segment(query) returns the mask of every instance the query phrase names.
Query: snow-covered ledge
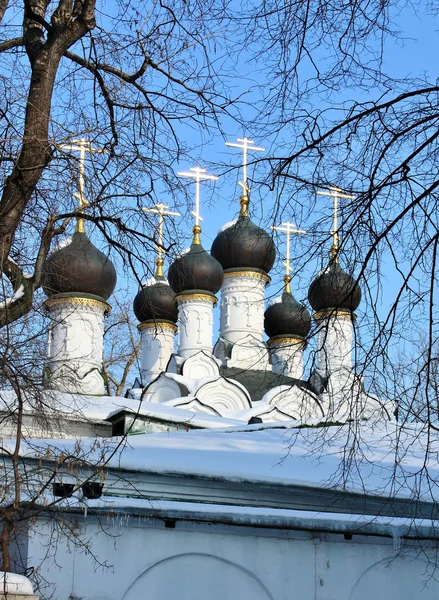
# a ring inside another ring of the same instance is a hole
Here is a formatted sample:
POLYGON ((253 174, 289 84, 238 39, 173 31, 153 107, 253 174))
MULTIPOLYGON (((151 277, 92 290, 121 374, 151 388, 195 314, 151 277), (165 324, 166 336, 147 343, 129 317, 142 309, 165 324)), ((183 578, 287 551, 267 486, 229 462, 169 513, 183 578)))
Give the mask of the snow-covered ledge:
POLYGON ((102 374, 104 319, 104 315, 110 311, 110 305, 96 297, 88 297, 59 294, 47 300, 44 305, 48 312, 52 321, 49 332, 47 360, 44 371, 44 379, 48 388, 64 392, 98 395, 103 395, 105 391, 104 380, 102 374))
POLYGON ((34 595, 33 586, 29 579, 22 575, 0 571, 0 600, 38 600, 39 596, 34 595))

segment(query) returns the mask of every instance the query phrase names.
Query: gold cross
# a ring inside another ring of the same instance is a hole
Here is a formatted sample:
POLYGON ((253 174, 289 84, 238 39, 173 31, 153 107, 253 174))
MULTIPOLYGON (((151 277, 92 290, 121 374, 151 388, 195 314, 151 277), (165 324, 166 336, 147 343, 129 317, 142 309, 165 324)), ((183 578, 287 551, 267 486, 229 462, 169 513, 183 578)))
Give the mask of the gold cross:
POLYGON ((290 274, 292 270, 290 264, 290 248, 291 234, 306 234, 305 230, 296 229, 296 225, 290 222, 284 222, 279 226, 271 226, 271 229, 281 232, 286 233, 286 261, 283 263, 286 268, 286 273, 284 277, 285 287, 285 292, 291 292, 290 283, 292 278, 290 274))
POLYGON ((156 243, 158 252, 158 256, 156 262, 157 269, 155 275, 156 278, 164 278, 163 269, 164 260, 163 257, 163 234, 164 216, 180 216, 180 213, 177 212, 167 211, 168 206, 161 203, 157 203, 154 208, 141 208, 145 212, 154 213, 159 215, 158 230, 158 243, 156 243))
POLYGON ((341 188, 335 187, 329 187, 329 191, 317 191, 317 195, 329 196, 334 198, 334 203, 333 230, 329 232, 333 237, 333 242, 331 248, 331 253, 333 258, 335 262, 338 262, 339 237, 338 232, 338 209, 339 207, 338 202, 339 198, 351 199, 355 199, 355 196, 346 194, 341 188))
POLYGON ((250 190, 247 183, 247 155, 249 150, 264 152, 264 148, 255 146, 254 141, 245 137, 243 138, 238 138, 236 142, 226 142, 225 145, 231 147, 243 149, 243 161, 242 165, 243 171, 243 181, 238 182, 243 190, 243 196, 241 199, 241 209, 240 216, 248 216, 248 207, 249 201, 248 197, 250 190))
MULTIPOLYGON (((79 152, 79 172, 78 185, 79 193, 74 193, 75 198, 79 199, 79 208, 81 213, 87 204, 84 194, 84 183, 85 161, 85 157, 86 153, 107 153, 106 149, 93 148, 91 142, 86 140, 84 137, 80 139, 72 140, 72 145, 64 144, 57 146, 62 150, 67 150, 75 152, 79 152)), ((78 232, 85 232, 84 219, 78 216, 76 230, 78 232)))
POLYGON ((177 174, 182 177, 187 177, 195 180, 196 185, 195 202, 195 210, 191 213, 195 218, 195 225, 193 229, 194 237, 192 243, 201 244, 200 238, 201 228, 199 224, 202 219, 200 215, 200 182, 207 180, 218 180, 217 176, 207 174, 205 169, 198 167, 191 167, 189 172, 178 172, 177 174))

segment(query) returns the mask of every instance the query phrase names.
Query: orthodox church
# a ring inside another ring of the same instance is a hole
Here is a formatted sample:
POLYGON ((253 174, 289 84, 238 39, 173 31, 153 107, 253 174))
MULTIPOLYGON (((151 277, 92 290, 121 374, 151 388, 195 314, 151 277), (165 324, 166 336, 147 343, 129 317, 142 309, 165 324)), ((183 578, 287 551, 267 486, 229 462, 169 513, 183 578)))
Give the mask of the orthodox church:
MULTIPOLYGON (((44 275, 45 306, 51 325, 44 374, 45 420, 40 419, 31 395, 25 401, 21 450, 22 495, 33 516, 23 523, 12 550, 16 575, 8 574, 5 585, 10 595, 52 597, 62 600, 134 600, 146 597, 156 600, 269 600, 338 600, 438 598, 439 588, 436 577, 438 494, 436 489, 437 461, 430 460, 427 480, 419 476, 427 444, 438 445, 420 425, 399 427, 391 405, 368 393, 352 365, 355 313, 362 299, 359 283, 339 263, 336 202, 347 195, 336 187, 326 191, 335 202, 333 243, 327 265, 310 284, 308 298, 313 314, 293 297, 289 252, 290 234, 302 233, 289 222, 277 228, 287 234, 287 261, 282 294, 265 307, 265 291, 277 253, 271 234, 254 223, 249 216, 250 195, 246 178, 247 152, 254 144, 244 137, 234 145, 244 150, 242 191, 238 218, 222 227, 208 252, 203 246, 200 212, 200 182, 214 178, 198 167, 183 174, 194 179, 196 195, 192 244, 171 263, 165 278, 163 248, 163 222, 169 211, 162 203, 150 210, 159 217, 155 276, 141 286, 133 305, 141 338, 141 373, 124 398, 107 398, 102 370, 104 320, 117 279, 112 261, 89 240, 81 217, 69 244, 55 250, 46 260, 44 275), (310 373, 304 373, 303 350, 313 331, 316 359, 310 373), (214 344, 213 311, 219 309, 219 335, 214 344), (35 575, 36 589, 21 574, 35 575)), ((9 456, 17 426, 6 413, 1 428, 5 473, 13 470, 9 456)), ((11 391, 0 392, 3 405, 12 408, 17 400, 11 391)))

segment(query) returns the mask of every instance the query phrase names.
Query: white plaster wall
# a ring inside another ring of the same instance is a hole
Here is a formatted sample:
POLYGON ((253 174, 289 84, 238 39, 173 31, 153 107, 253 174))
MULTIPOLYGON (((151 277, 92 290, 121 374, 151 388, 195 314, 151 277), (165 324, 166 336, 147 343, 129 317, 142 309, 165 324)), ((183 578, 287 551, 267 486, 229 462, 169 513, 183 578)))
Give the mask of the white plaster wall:
POLYGON ((328 317, 319 319, 317 324, 318 328, 318 337, 317 368, 324 374, 333 373, 341 369, 352 370, 353 321, 349 315, 334 315, 328 317))
POLYGON ((281 374, 298 379, 302 379, 303 373, 303 353, 304 343, 292 341, 286 342, 269 344, 272 358, 272 369, 274 373, 281 374))
POLYGON ((213 337, 213 307, 215 299, 211 299, 207 296, 195 295, 186 300, 183 295, 177 298, 178 306, 178 353, 182 358, 187 358, 201 351, 205 351, 209 355, 212 351, 213 337))
POLYGON ((54 584, 45 594, 52 592, 57 600, 140 600, 144 598, 154 600, 404 600, 436 600, 439 596, 439 583, 433 578, 425 554, 416 558, 416 554, 398 556, 392 540, 355 535, 352 540, 345 540, 343 535, 335 534, 318 535, 305 532, 183 523, 177 522, 175 529, 166 528, 162 521, 149 521, 139 516, 121 520, 116 516, 109 520, 105 517, 101 524, 107 528, 107 533, 89 518, 82 517, 78 520, 76 531, 90 541, 92 554, 107 567, 99 567, 90 553, 82 552, 64 540, 55 547, 49 526, 40 523, 29 544, 29 566, 38 565, 48 546, 40 541, 53 541, 49 551, 56 553, 56 566, 51 560, 43 564, 44 577, 54 584))
POLYGON ((91 394, 104 394, 104 381, 101 374, 102 368, 103 350, 104 314, 108 306, 103 302, 85 300, 83 304, 67 298, 63 301, 47 301, 46 306, 49 310, 51 321, 48 342, 47 367, 51 374, 47 382, 49 388, 64 392, 91 394))
POLYGON ((235 343, 250 334, 258 340, 262 342, 264 317, 264 292, 267 282, 266 278, 261 274, 250 272, 247 276, 244 272, 237 275, 226 274, 221 291, 220 314, 220 336, 230 342, 235 343))
POLYGON ((141 337, 141 378, 143 386, 147 384, 157 377, 160 373, 165 371, 169 360, 174 350, 174 345, 175 329, 169 325, 158 322, 151 327, 139 326, 141 337))

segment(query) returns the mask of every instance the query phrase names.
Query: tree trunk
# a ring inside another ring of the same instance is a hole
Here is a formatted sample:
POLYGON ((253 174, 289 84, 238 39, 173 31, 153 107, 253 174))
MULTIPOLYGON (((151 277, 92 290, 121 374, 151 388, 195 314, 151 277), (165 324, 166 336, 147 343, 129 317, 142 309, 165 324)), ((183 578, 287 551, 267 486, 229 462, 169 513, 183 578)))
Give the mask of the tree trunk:
POLYGON ((48 131, 53 88, 61 55, 52 48, 43 49, 33 65, 31 80, 27 103, 23 142, 20 154, 11 174, 6 180, 0 204, 0 271, 2 272, 5 261, 9 254, 17 226, 46 165, 50 159, 51 151, 48 140, 48 131))

